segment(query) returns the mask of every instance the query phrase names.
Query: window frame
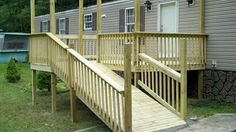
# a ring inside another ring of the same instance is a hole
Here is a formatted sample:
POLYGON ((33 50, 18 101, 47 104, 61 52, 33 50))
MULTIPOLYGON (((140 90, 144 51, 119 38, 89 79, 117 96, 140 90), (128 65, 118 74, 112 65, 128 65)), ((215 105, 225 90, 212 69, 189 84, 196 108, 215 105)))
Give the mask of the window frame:
POLYGON ((84 30, 92 30, 93 18, 93 17, 92 13, 88 14, 85 14, 84 17, 84 21, 83 19, 84 23, 84 30), (85 21, 85 17, 88 17, 86 16, 91 16, 91 21, 85 21), (86 25, 86 24, 90 23, 91 23, 91 27, 87 28, 86 25))
MULTIPOLYGON (((125 8, 125 32, 128 32, 128 26, 133 25, 134 25, 134 28, 135 28, 135 11, 134 7, 128 7, 130 8, 125 8), (133 23, 128 23, 127 20, 127 11, 132 9, 134 13, 133 15, 134 21, 133 23)), ((130 32, 135 32, 133 31, 132 31, 130 32)), ((134 30, 135 30, 135 29, 134 29, 134 30)))
POLYGON ((49 20, 45 20, 43 21, 42 22, 42 32, 49 32, 48 28, 49 24, 49 20), (46 24, 46 25, 43 24, 47 23, 46 24))
POLYGON ((58 28, 58 30, 60 31, 58 31, 60 35, 61 34, 66 34, 66 18, 59 18, 58 21, 59 19, 58 25, 59 23, 58 28), (64 27, 62 29, 61 26, 61 20, 64 20, 64 27), (64 33, 61 32, 64 31, 64 33))

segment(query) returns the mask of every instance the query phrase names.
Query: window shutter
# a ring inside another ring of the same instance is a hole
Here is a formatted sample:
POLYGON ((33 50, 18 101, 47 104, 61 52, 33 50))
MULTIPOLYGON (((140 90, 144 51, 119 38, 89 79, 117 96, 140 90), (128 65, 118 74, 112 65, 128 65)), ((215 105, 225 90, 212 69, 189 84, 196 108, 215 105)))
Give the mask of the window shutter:
POLYGON ((59 19, 56 19, 56 34, 59 34, 59 19))
POLYGON ((140 9, 140 31, 145 31, 145 6, 141 6, 140 9))
POLYGON ((69 18, 66 18, 65 21, 65 34, 69 34, 69 18))
POLYGON ((97 14, 98 13, 94 12, 92 14, 92 30, 95 31, 97 27, 97 14))
POLYGON ((50 20, 48 20, 48 32, 50 32, 50 20))
POLYGON ((119 32, 125 32, 125 9, 120 9, 119 12, 119 32))
POLYGON ((40 31, 41 33, 43 29, 42 25, 43 26, 42 20, 40 23, 40 31))

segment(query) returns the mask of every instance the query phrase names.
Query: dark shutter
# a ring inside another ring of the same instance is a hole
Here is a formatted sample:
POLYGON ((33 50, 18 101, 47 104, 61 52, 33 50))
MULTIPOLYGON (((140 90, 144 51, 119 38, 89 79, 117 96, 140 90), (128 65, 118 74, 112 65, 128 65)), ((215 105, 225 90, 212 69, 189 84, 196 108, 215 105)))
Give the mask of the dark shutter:
POLYGON ((66 18, 65 21, 65 34, 69 34, 69 18, 66 18))
POLYGON ((50 32, 50 20, 48 20, 48 32, 50 32))
POLYGON ((97 27, 97 14, 98 13, 94 12, 92 14, 92 30, 95 31, 97 27))
POLYGON ((59 19, 56 19, 56 34, 59 34, 59 19))
POLYGON ((119 12, 119 32, 125 32, 125 9, 120 9, 119 12))
POLYGON ((140 9, 140 31, 145 31, 145 6, 141 6, 140 9))
POLYGON ((41 33, 43 29, 42 25, 43 26, 42 20, 40 23, 40 31, 41 33))

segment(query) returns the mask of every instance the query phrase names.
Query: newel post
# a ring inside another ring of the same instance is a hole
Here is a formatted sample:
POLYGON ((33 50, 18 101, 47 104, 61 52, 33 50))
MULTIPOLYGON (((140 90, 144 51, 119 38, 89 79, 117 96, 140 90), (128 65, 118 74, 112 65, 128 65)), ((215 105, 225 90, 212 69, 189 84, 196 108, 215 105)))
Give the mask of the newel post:
POLYGON ((185 119, 187 111, 187 50, 186 39, 180 39, 180 58, 181 80, 181 96, 180 94, 181 100, 180 98, 181 103, 180 108, 181 118, 184 119, 185 119))
POLYGON ((50 32, 54 34, 55 36, 56 32, 56 29, 55 26, 56 28, 55 23, 56 19, 55 18, 55 0, 50 0, 50 32))
POLYGON ((132 97, 131 80, 131 56, 132 48, 132 44, 125 44, 124 47, 124 80, 125 78, 124 86, 125 94, 124 92, 125 99, 125 103, 124 120, 125 132, 131 132, 132 130, 132 97))
POLYGON ((102 11, 101 13, 101 8, 102 0, 97 0, 97 33, 96 38, 97 36, 96 42, 97 46, 96 47, 96 58, 98 63, 100 63, 100 40, 99 35, 101 32, 102 27, 101 29, 102 22, 101 15, 102 11))
POLYGON ((77 104, 76 89, 75 89, 73 84, 74 80, 75 77, 73 75, 75 71, 74 70, 73 60, 68 50, 67 51, 67 60, 68 70, 67 68, 68 72, 68 85, 70 89, 70 99, 71 115, 71 120, 73 123, 77 122, 78 118, 77 109, 77 104))
POLYGON ((78 20, 79 26, 79 30, 78 34, 79 33, 78 35, 79 47, 77 43, 77 53, 78 51, 81 55, 85 54, 82 52, 84 51, 83 36, 84 32, 83 31, 84 27, 83 23, 84 19, 83 20, 84 16, 83 5, 84 4, 83 0, 79 0, 79 13, 78 20))

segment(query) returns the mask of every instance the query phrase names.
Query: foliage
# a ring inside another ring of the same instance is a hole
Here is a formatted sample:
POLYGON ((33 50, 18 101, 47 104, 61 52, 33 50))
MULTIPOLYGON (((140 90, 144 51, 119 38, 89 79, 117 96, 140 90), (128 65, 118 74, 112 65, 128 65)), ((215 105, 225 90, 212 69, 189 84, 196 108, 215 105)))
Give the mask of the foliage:
POLYGON ((51 89, 51 74, 47 72, 38 72, 37 77, 37 86, 40 90, 47 89, 49 92, 51 89))
POLYGON ((13 83, 15 83, 20 80, 21 76, 20 75, 19 70, 16 65, 15 61, 12 59, 11 59, 8 64, 6 74, 6 76, 5 76, 8 82, 13 83))

